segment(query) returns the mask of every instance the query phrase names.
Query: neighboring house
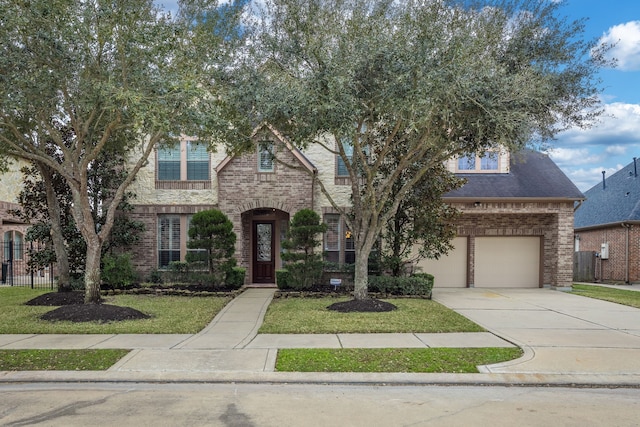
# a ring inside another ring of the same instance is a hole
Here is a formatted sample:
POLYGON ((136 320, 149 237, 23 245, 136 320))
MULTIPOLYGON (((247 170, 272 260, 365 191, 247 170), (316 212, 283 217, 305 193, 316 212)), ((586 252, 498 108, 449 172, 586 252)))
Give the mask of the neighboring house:
POLYGON ((450 161, 450 170, 455 170, 458 175, 467 179, 467 183, 461 188, 445 195, 445 200, 463 212, 457 222, 457 236, 454 240, 455 249, 440 260, 422 260, 419 265, 425 271, 434 274, 436 287, 549 287, 563 290, 571 288, 573 276, 573 227, 574 205, 584 199, 583 195, 547 155, 528 150, 509 156, 504 153, 496 157, 487 156, 473 159, 464 158, 450 161))
POLYGON ((23 186, 23 178, 20 168, 25 164, 21 162, 13 162, 9 167, 9 171, 0 177, 0 263, 2 263, 4 272, 2 278, 6 279, 6 267, 8 262, 12 261, 14 270, 13 274, 24 274, 26 270, 25 253, 25 236, 28 225, 18 218, 8 212, 19 208, 17 201, 18 195, 23 186))
POLYGON ((603 181, 585 192, 586 200, 575 213, 575 252, 592 252, 597 254, 593 272, 594 280, 631 283, 640 281, 640 178, 637 171, 640 166, 634 157, 633 162, 609 177, 603 176, 603 181))
MULTIPOLYGON (((353 263, 355 259, 354 243, 343 219, 323 194, 319 182, 324 186, 338 206, 349 207, 351 186, 342 160, 316 144, 311 144, 303 153, 290 145, 285 138, 272 128, 264 126, 256 134, 255 151, 239 156, 227 156, 224 152, 210 153, 196 141, 185 138, 175 147, 158 149, 130 187, 135 196, 130 218, 146 224, 141 242, 132 249, 134 266, 144 277, 154 271, 168 268, 171 262, 186 260, 189 222, 193 213, 217 207, 231 219, 237 236, 236 253, 238 264, 247 268, 246 283, 275 283, 275 269, 281 268, 281 244, 293 215, 302 208, 311 208, 318 212, 328 227, 323 240, 323 251, 330 262, 353 263)), ((436 276, 435 285, 439 287, 548 287, 566 289, 572 285, 573 225, 574 205, 585 198, 546 155, 526 150, 513 156, 505 152, 476 157, 451 160, 447 167, 469 181, 462 188, 446 195, 446 201, 461 210, 453 252, 438 260, 424 260, 417 266, 436 276)))

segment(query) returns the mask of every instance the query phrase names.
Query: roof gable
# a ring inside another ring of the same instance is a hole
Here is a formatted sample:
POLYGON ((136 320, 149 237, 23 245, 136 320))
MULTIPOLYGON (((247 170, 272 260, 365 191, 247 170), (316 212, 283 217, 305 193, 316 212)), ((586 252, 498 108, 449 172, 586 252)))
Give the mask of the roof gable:
MULTIPOLYGON (((300 164, 310 172, 315 172, 316 168, 308 158, 298 149, 286 139, 283 135, 270 125, 264 124, 257 127, 254 131, 252 136, 255 137, 264 129, 273 134, 278 144, 287 148, 300 164)), ((219 174, 231 161, 235 156, 228 155, 215 167, 216 173, 219 174)))

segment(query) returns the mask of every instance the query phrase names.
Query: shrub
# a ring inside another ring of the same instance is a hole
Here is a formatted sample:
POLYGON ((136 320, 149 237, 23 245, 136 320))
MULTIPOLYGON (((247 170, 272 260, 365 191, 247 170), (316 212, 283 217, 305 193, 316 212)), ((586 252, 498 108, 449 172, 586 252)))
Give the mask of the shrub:
POLYGON ((148 277, 149 282, 156 284, 161 284, 164 282, 162 273, 161 272, 157 270, 153 270, 149 275, 149 279, 148 277))
POLYGON ((289 230, 287 234, 287 239, 282 242, 282 247, 288 251, 282 254, 282 259, 287 262, 285 267, 290 273, 288 284, 290 288, 298 290, 308 289, 319 282, 322 276, 323 264, 321 254, 315 252, 315 248, 321 244, 320 236, 327 228, 326 224, 321 224, 319 215, 314 211, 310 209, 302 209, 295 214, 291 222, 289 230))
POLYGON ((216 209, 212 209, 199 212, 193 215, 188 232, 190 239, 186 245, 191 249, 202 249, 206 254, 206 264, 210 273, 217 276, 216 282, 221 283, 225 280, 228 274, 236 265, 236 261, 234 257, 236 236, 233 230, 233 224, 224 213, 216 209))
POLYGON ((291 289, 290 284, 290 274, 288 270, 283 269, 281 270, 276 270, 276 280, 278 289, 283 290, 287 290, 291 289))
POLYGON ((229 288, 234 289, 238 289, 244 285, 245 276, 246 272, 246 268, 240 267, 235 267, 227 273, 226 284, 229 288))
POLYGON ((429 275, 422 276, 422 274, 409 277, 379 276, 369 276, 368 281, 368 288, 370 292, 377 292, 395 295, 416 296, 431 296, 433 284, 433 276, 429 275), (426 276, 430 276, 431 280, 426 276))
POLYGON ((122 289, 130 286, 137 282, 137 275, 131 262, 131 258, 128 253, 114 255, 110 254, 103 255, 102 262, 103 265, 101 275, 102 281, 110 287, 116 289, 122 289))

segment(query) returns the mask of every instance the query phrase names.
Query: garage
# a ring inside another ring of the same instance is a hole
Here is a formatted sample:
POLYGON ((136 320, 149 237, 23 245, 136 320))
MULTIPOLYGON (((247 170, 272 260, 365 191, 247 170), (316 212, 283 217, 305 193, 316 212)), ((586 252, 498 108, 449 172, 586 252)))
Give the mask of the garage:
POLYGON ((434 275, 434 287, 444 288, 445 287, 453 287, 458 288, 467 286, 467 247, 468 237, 456 237, 452 242, 454 247, 447 256, 444 256, 437 260, 431 259, 424 259, 419 261, 417 265, 421 271, 434 275))
POLYGON ((477 237, 475 241, 475 287, 501 288, 536 288, 540 286, 540 266, 541 238, 537 237, 477 237))

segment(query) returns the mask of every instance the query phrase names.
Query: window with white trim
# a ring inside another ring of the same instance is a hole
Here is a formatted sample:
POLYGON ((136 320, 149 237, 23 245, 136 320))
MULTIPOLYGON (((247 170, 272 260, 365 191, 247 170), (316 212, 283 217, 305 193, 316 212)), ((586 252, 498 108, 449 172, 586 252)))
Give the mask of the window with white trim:
POLYGON ((267 173, 274 172, 274 146, 272 141, 267 140, 261 141, 258 145, 258 172, 263 173, 267 173))
POLYGON ((172 146, 158 148, 157 157, 157 181, 208 181, 210 178, 210 156, 206 146, 194 140, 184 140, 172 146))
POLYGON ((336 263, 341 263, 351 264, 355 263, 355 244, 353 236, 351 232, 342 218, 340 214, 324 214, 324 222, 327 226, 327 230, 324 235, 324 253, 326 261, 336 263))
POLYGON ((180 215, 158 215, 158 229, 157 233, 158 241, 158 268, 168 268, 171 262, 177 261, 181 261, 181 220, 180 215))
POLYGON ((500 153, 493 151, 487 151, 480 155, 466 155, 458 158, 456 166, 456 171, 461 173, 478 172, 482 173, 493 172, 498 172, 500 164, 500 153))

